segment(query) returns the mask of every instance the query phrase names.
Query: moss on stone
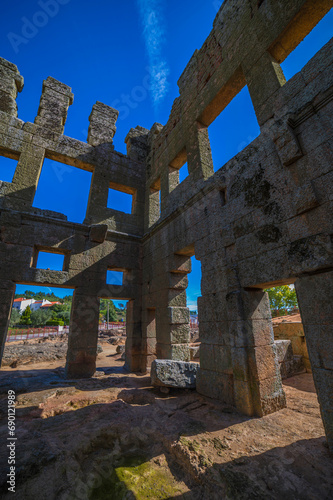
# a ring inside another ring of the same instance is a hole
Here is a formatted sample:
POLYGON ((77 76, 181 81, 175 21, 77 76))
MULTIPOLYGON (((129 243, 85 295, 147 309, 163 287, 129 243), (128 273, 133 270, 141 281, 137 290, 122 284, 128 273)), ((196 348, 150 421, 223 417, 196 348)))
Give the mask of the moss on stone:
POLYGON ((167 499, 178 495, 183 492, 177 485, 171 473, 162 469, 158 469, 149 462, 145 461, 142 457, 128 458, 122 465, 114 469, 110 476, 103 480, 102 484, 100 484, 92 490, 89 496, 90 500, 122 500, 125 498, 134 498, 137 500, 158 500, 167 499))

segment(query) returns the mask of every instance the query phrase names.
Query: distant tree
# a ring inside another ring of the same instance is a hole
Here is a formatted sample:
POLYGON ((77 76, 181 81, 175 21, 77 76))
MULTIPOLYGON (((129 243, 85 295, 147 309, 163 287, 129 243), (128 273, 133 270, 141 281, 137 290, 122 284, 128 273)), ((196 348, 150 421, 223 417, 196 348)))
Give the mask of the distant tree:
POLYGON ((266 290, 268 293, 270 301, 270 304, 273 316, 286 314, 293 309, 298 307, 296 292, 294 288, 291 288, 287 285, 283 286, 279 286, 266 290))
POLYGON ((31 311, 30 306, 27 306, 25 310, 23 312, 21 316, 19 324, 24 325, 30 325, 31 323, 31 311))
POLYGON ((55 304, 47 309, 50 309, 52 315, 52 319, 56 320, 60 320, 64 322, 67 326, 69 324, 71 307, 71 302, 66 302, 68 303, 60 304, 55 304))
POLYGON ((21 316, 19 312, 16 308, 13 307, 11 313, 10 321, 9 322, 9 326, 12 327, 17 324, 18 324, 21 318, 21 316))
POLYGON ((38 327, 45 326, 46 322, 50 320, 52 316, 52 312, 47 308, 40 308, 31 313, 31 324, 36 327, 38 327))
POLYGON ((107 321, 107 305, 109 302, 109 320, 110 322, 114 322, 118 321, 118 317, 117 312, 115 305, 112 300, 102 299, 100 301, 100 318, 103 320, 107 321))
POLYGON ((61 299, 60 300, 61 303, 65 304, 69 303, 70 305, 72 302, 72 297, 71 295, 67 295, 65 296, 61 299))

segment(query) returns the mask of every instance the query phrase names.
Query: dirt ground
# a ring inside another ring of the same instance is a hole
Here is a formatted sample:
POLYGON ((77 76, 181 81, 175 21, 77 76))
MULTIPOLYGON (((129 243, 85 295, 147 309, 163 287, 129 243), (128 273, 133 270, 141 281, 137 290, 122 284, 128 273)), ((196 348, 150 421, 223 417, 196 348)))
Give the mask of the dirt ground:
POLYGON ((276 317, 272 319, 273 324, 288 323, 300 323, 302 322, 300 314, 299 313, 297 314, 289 315, 276 317))
POLYGON ((328 500, 333 498, 333 460, 327 449, 319 408, 311 374, 304 374, 284 380, 284 387, 287 397, 288 408, 263 418, 248 418, 229 406, 199 395, 194 391, 173 390, 166 395, 151 387, 149 377, 126 373, 115 346, 103 342, 103 351, 98 357, 98 369, 94 378, 87 380, 64 380, 64 360, 0 369, 0 400, 1 422, 0 433, 4 444, 8 436, 7 419, 7 392, 10 388, 16 392, 16 495, 7 491, 8 449, 3 445, 0 451, 0 498, 52 500, 89 499, 93 500, 142 499, 233 499, 295 499, 328 500))

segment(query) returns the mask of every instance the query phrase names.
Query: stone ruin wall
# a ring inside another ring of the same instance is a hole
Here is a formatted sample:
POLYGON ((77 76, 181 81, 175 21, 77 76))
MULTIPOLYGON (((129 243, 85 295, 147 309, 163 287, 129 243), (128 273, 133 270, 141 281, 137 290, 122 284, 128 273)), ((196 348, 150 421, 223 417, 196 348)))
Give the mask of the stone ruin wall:
POLYGON ((275 350, 269 303, 265 288, 281 284, 295 283, 314 378, 329 444, 333 449, 333 282, 332 219, 333 187, 333 41, 329 42, 287 83, 279 65, 333 6, 332 0, 225 0, 215 20, 212 31, 201 49, 196 51, 179 79, 179 97, 175 100, 166 126, 155 124, 150 131, 139 127, 131 129, 126 139, 127 156, 115 152, 112 141, 116 128, 117 111, 97 101, 92 110, 87 144, 63 135, 68 108, 73 100, 72 89, 50 77, 44 83, 38 114, 34 123, 24 123, 16 117, 16 96, 23 86, 23 80, 15 65, 0 59, 0 154, 19 160, 13 180, 0 186, 1 233, 0 320, 3 347, 16 283, 41 284, 75 288, 66 368, 68 377, 91 376, 95 370, 98 324, 98 304, 101 297, 129 299, 127 319, 126 367, 130 370, 147 370, 155 357, 189 360, 189 312, 186 306, 187 275, 190 271, 190 256, 201 261, 202 277, 199 313, 201 349, 197 391, 234 405, 245 414, 261 416, 284 407, 285 401, 275 350), (86 218, 83 224, 69 223, 63 215, 37 209, 32 206, 44 157, 93 172, 86 218), (260 136, 215 173, 207 128, 246 84, 249 90, 260 128, 260 136), (109 186, 133 194, 133 213, 129 215, 106 208, 109 186), (36 270, 38 250, 50 250, 65 254, 64 271, 36 270), (106 269, 124 270, 124 286, 106 286, 106 269), (189 175, 180 185, 178 170, 187 161, 189 175))

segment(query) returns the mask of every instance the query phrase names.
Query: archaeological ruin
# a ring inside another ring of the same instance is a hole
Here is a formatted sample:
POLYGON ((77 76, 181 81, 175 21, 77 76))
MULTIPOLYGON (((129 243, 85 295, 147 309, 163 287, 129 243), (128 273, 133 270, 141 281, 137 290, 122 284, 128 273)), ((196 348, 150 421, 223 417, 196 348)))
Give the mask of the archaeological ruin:
POLYGON ((189 361, 189 310, 185 299, 192 256, 202 263, 201 295, 198 302, 201 348, 196 390, 200 394, 227 403, 244 415, 261 417, 282 409, 286 404, 275 348, 269 300, 265 289, 281 284, 295 284, 315 384, 328 444, 333 453, 333 247, 333 38, 290 80, 286 81, 280 65, 333 6, 332 0, 225 0, 215 19, 212 30, 202 47, 196 50, 178 81, 179 90, 166 125, 155 123, 150 130, 138 126, 130 130, 126 138, 127 155, 116 152, 113 145, 118 111, 98 101, 91 110, 87 143, 64 135, 67 113, 74 100, 71 88, 49 76, 44 82, 38 111, 34 123, 22 122, 17 112, 16 97, 23 89, 23 79, 16 65, 0 58, 0 155, 17 160, 13 182, 0 182, 0 314, 1 354, 5 344, 16 284, 59 286, 74 289, 65 376, 70 379, 89 378, 95 374, 100 298, 128 299, 125 368, 131 372, 148 372, 154 359, 189 361), (92 176, 88 206, 83 224, 71 222, 62 214, 36 208, 32 205, 45 158, 91 172, 92 176), (214 173, 208 128, 229 103, 247 84, 260 128, 260 136, 214 173), (132 214, 127 214, 106 207, 110 188, 132 195, 132 214), (38 269, 37 260, 40 251, 64 255, 63 271, 38 269), (123 285, 107 285, 106 274, 111 270, 123 272, 123 285), (178 171, 187 161, 189 176, 180 184, 178 171))

